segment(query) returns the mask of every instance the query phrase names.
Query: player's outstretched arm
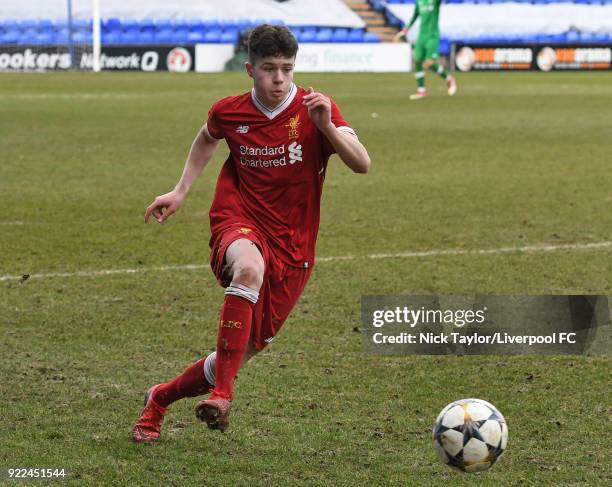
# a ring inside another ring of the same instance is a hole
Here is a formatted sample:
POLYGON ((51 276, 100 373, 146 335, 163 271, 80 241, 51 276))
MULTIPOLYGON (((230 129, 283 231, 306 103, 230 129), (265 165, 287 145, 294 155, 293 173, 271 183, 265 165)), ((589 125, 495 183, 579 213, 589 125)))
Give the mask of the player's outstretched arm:
POLYGON ((304 96, 304 103, 307 107, 309 116, 313 122, 331 143, 338 155, 347 166, 355 172, 360 173, 367 173, 371 165, 371 162, 367 151, 354 134, 338 130, 331 120, 331 100, 321 93, 315 92, 313 88, 309 88, 309 93, 304 96))
MULTIPOLYGON (((413 15, 409 21, 404 26, 393 38, 394 42, 398 42, 401 38, 401 37, 405 37, 406 41, 408 41, 408 36, 409 30, 416 21, 419 15, 418 3, 415 3, 414 12, 413 10, 413 15)), ((442 0, 437 0, 440 1, 442 0)))
POLYGON ((191 146, 184 168, 181 178, 175 187, 171 192, 159 196, 147 207, 144 217, 145 224, 151 215, 161 224, 181 208, 185 197, 194 181, 195 181, 214 154, 220 140, 212 138, 209 133, 205 124, 198 133, 191 146))

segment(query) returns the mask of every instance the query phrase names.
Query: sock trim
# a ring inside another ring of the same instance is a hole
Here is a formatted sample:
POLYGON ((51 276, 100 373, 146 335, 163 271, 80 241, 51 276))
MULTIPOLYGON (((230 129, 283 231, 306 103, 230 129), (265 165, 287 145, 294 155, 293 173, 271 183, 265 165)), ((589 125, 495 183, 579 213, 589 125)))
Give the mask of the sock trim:
POLYGON ((253 289, 238 283, 232 281, 229 286, 225 290, 225 295, 232 295, 244 298, 254 304, 256 304, 259 298, 259 292, 253 289))
POLYGON ((416 77, 414 78, 420 79, 418 78, 423 78, 425 76, 425 72, 423 71, 419 71, 417 72, 416 72, 414 76, 416 77))
POLYGON ((216 351, 208 355, 205 360, 203 367, 204 375, 206 380, 211 386, 215 386, 215 379, 216 381, 215 373, 216 351))

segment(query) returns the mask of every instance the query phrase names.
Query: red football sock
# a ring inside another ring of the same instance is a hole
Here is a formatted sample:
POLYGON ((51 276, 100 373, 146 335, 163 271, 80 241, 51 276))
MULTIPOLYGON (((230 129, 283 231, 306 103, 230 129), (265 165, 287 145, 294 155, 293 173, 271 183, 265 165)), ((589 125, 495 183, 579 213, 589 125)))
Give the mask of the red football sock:
POLYGON ((249 341, 253 310, 254 304, 244 298, 233 295, 226 295, 221 311, 218 330, 215 368, 215 387, 211 397, 220 397, 231 400, 233 399, 233 383, 246 350, 249 341))
POLYGON ((156 388, 154 393, 153 400, 161 407, 167 407, 172 403, 182 398, 199 396, 208 392, 214 387, 206 381, 203 368, 205 357, 190 366, 181 374, 169 382, 161 385, 156 388))

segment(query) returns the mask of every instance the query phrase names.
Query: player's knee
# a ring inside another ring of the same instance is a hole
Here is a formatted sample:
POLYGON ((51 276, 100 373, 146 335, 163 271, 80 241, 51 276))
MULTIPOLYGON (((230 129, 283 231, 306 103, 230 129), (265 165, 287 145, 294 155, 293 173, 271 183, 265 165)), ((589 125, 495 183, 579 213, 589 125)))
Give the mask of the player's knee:
POLYGON ((234 263, 233 268, 233 282, 239 283, 252 289, 259 290, 263 282, 264 270, 263 264, 254 260, 245 260, 234 263))
POLYGON ((423 61, 423 68, 425 69, 429 69, 434 63, 434 61, 430 59, 423 61))

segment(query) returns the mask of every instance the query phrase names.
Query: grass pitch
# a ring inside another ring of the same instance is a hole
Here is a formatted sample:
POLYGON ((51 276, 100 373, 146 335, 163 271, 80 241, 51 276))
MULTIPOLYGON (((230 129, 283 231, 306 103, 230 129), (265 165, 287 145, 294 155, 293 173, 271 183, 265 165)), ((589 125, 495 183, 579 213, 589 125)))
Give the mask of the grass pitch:
POLYGON ((415 103, 407 100, 415 85, 411 75, 296 75, 297 83, 331 93, 371 154, 373 165, 370 175, 354 175, 335 158, 330 163, 324 196, 318 256, 355 258, 321 260, 299 305, 274 343, 240 374, 231 428, 225 435, 209 431, 193 417, 194 399, 175 404, 167 416, 162 440, 156 445, 133 445, 128 432, 141 410, 143 393, 151 384, 170 378, 212 348, 222 293, 208 268, 159 270, 163 267, 207 263, 209 234, 207 214, 218 170, 227 152, 224 145, 194 187, 182 211, 163 226, 141 224, 144 209, 154 196, 171 189, 179 176, 188 147, 213 100, 251 88, 246 75, 68 74, 0 75, 0 189, 5 201, 0 219, 0 402, 0 467, 65 467, 70 471, 66 484, 159 485, 610 485, 610 359, 606 357, 365 357, 358 332, 360 295, 373 293, 612 294, 612 250, 610 246, 550 251, 370 258, 371 254, 599 243, 612 241, 610 155, 612 151, 612 85, 609 73, 492 74, 460 75, 458 96, 447 98, 438 79, 428 78, 431 97, 415 103), (437 462, 429 433, 437 414, 449 401, 477 396, 496 404, 509 422, 510 439, 507 453, 490 473, 461 475, 437 462), (25 282, 10 277, 31 274, 25 282))

